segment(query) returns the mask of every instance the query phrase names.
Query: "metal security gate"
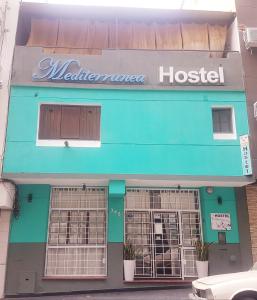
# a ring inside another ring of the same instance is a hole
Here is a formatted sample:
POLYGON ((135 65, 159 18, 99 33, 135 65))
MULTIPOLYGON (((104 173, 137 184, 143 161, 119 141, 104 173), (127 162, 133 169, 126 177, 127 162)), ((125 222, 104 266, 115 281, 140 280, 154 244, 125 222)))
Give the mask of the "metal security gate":
POLYGON ((151 278, 177 278, 196 277, 194 241, 201 238, 201 222, 200 213, 199 194, 198 190, 190 189, 127 189, 126 197, 125 220, 125 238, 134 244, 137 252, 136 265, 136 277, 151 278))
POLYGON ((102 187, 88 187, 84 189, 81 187, 53 187, 52 189, 49 213, 48 238, 46 250, 45 275, 53 277, 56 276, 70 277, 83 276, 105 276, 107 272, 106 215, 107 193, 107 189, 102 187))

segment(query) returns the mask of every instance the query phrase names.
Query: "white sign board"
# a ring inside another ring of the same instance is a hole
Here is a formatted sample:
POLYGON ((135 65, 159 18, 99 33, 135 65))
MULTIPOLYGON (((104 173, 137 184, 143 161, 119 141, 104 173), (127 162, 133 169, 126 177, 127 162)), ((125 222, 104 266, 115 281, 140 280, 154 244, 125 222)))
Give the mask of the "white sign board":
POLYGON ((249 142, 249 138, 248 135, 242 135, 244 136, 240 136, 240 143, 241 153, 242 163, 243 175, 252 175, 251 157, 250 152, 249 142))
POLYGON ((211 226, 212 230, 231 230, 231 221, 230 214, 228 213, 211 213, 211 226))

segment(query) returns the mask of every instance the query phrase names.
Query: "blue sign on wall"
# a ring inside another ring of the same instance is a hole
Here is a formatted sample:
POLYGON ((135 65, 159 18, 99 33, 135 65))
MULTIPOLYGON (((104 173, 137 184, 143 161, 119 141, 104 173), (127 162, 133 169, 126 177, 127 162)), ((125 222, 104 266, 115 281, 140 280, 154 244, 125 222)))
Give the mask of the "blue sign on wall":
POLYGON ((141 74, 109 74, 95 73, 81 67, 79 60, 69 59, 64 61, 60 60, 56 60, 51 57, 47 57, 38 62, 38 71, 31 76, 34 81, 48 81, 63 82, 86 83, 93 84, 97 83, 104 84, 129 84, 140 85, 145 83, 145 75, 141 74))

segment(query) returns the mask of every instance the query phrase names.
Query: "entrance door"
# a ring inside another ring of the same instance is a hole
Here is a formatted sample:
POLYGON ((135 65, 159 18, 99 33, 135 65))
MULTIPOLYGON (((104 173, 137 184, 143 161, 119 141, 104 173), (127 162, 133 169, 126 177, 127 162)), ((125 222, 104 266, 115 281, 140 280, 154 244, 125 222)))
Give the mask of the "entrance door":
POLYGON ((153 259, 155 266, 154 264, 155 277, 181 277, 181 259, 179 225, 179 217, 178 212, 171 212, 167 213, 161 212, 152 212, 153 226, 153 241, 154 255, 153 259))
POLYGON ((201 231, 198 190, 157 190, 135 189, 128 189, 126 196, 125 229, 125 238, 133 243, 137 251, 136 268, 136 277, 153 278, 179 278, 192 277, 196 276, 194 240, 201 238, 201 231))

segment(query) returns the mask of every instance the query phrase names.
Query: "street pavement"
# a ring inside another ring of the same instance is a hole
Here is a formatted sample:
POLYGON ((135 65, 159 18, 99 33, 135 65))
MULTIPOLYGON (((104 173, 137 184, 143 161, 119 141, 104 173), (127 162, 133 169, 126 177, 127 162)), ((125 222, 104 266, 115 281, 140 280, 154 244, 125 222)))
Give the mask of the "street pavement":
MULTIPOLYGON (((45 300, 187 300, 189 299, 188 295, 191 291, 191 289, 185 288, 177 289, 153 290, 136 291, 116 292, 95 293, 87 294, 73 295, 51 296, 46 296, 17 298, 15 299, 21 300, 38 300, 36 299, 45 300)), ((13 299, 15 298, 5 298, 8 299, 13 299)))

